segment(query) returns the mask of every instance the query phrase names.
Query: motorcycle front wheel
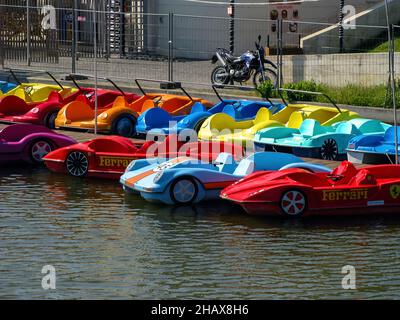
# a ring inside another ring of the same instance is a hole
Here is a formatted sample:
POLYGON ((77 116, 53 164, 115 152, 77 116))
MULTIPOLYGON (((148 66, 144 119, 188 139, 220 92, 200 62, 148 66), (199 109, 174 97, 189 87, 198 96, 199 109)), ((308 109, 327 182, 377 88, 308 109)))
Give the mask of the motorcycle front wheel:
POLYGON ((264 82, 269 80, 274 86, 276 89, 278 86, 278 77, 275 71, 274 71, 270 69, 266 69, 263 71, 257 71, 254 76, 253 79, 253 83, 256 88, 264 82))
POLYGON ((211 76, 211 80, 212 84, 221 85, 227 85, 230 81, 230 76, 226 69, 222 66, 217 66, 212 72, 211 76))

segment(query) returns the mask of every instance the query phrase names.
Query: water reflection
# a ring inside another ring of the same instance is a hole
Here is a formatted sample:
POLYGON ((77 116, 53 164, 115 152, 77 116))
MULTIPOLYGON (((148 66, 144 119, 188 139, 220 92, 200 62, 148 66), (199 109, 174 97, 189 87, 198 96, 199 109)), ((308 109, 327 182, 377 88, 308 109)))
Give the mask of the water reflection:
POLYGON ((216 201, 189 207, 176 208, 144 202, 137 196, 125 194, 115 181, 83 180, 50 173, 44 169, 0 168, 0 283, 0 298, 220 298, 230 299, 355 298, 399 298, 400 286, 399 261, 400 220, 384 218, 287 221, 249 217, 239 208, 224 202, 216 201), (358 290, 351 292, 341 290, 341 268, 349 263, 357 268, 358 290), (57 290, 50 292, 41 289, 41 267, 47 264, 55 265, 57 272, 57 290))

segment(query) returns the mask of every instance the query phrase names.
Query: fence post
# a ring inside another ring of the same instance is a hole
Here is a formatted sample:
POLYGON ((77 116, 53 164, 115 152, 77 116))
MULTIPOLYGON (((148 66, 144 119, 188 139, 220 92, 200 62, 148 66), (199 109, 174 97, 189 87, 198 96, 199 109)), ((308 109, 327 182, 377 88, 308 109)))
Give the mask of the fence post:
POLYGON ((398 130, 397 128, 398 124, 397 122, 398 118, 397 111, 396 90, 395 67, 395 47, 394 42, 395 44, 394 35, 394 28, 393 24, 392 24, 389 31, 390 36, 389 39, 389 52, 390 64, 389 62, 390 69, 391 89, 392 93, 393 105, 394 118, 395 132, 395 165, 399 164, 399 157, 398 153, 399 141, 398 130))
POLYGON ((27 65, 30 66, 31 64, 31 35, 30 16, 30 4, 29 0, 26 0, 26 13, 27 19, 26 17, 27 41, 26 45, 27 47, 27 52, 26 50, 27 56, 27 65))
POLYGON ((94 134, 97 135, 98 129, 98 124, 97 120, 98 112, 98 95, 97 90, 98 84, 97 53, 97 20, 96 3, 94 0, 93 5, 93 22, 94 32, 93 36, 94 46, 94 67, 95 87, 95 110, 94 119, 95 123, 94 134))
POLYGON ((77 44, 77 16, 78 0, 74 0, 73 7, 73 15, 72 20, 73 18, 72 25, 72 46, 71 50, 72 68, 72 73, 75 74, 76 72, 76 68, 77 44))
POLYGON ((340 53, 343 53, 344 51, 344 26, 343 28, 344 14, 343 10, 344 8, 344 0, 340 0, 339 3, 340 8, 338 9, 340 10, 339 15, 339 43, 340 53))
POLYGON ((234 54, 235 40, 235 0, 230 0, 230 5, 229 10, 230 10, 229 14, 230 18, 229 27, 229 38, 230 50, 231 54, 234 54))
POLYGON ((282 73, 283 57, 283 44, 282 40, 283 32, 283 21, 280 19, 278 19, 277 28, 277 51, 278 77, 278 88, 281 88, 282 84, 283 77, 282 73))
POLYGON ((174 34, 173 30, 174 26, 174 15, 173 13, 169 13, 169 17, 168 21, 169 21, 168 29, 169 33, 168 48, 168 81, 172 82, 173 80, 173 38, 174 34))
POLYGON ((120 42, 120 49, 119 47, 120 58, 123 58, 125 55, 126 50, 125 35, 125 1, 123 0, 121 1, 120 12, 120 17, 119 21, 120 25, 119 28, 120 36, 119 34, 120 42))
POLYGON ((5 61, 4 63, 5 59, 5 50, 3 40, 1 36, 0 38, 0 61, 2 69, 4 69, 5 61))

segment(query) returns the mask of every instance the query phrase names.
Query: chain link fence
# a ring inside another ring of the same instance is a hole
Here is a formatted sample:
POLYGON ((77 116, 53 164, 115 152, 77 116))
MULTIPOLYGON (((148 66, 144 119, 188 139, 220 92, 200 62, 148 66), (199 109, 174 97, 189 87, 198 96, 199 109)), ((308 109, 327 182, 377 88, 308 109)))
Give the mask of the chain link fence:
MULTIPOLYGON (((320 23, 300 21, 251 19, 237 18, 233 20, 234 32, 231 39, 231 18, 172 14, 153 14, 144 12, 144 1, 123 1, 109 0, 95 1, 57 0, 2 0, 0 4, 0 58, 4 68, 27 67, 64 73, 93 74, 96 67, 98 76, 112 78, 131 84, 135 78, 149 78, 197 84, 210 84, 211 72, 215 66, 210 61, 218 47, 229 48, 232 41, 235 55, 239 55, 248 50, 255 50, 254 43, 260 34, 269 59, 280 64, 283 83, 313 80, 324 85, 337 88, 352 84, 362 86, 386 86, 388 82, 389 61, 387 51, 387 28, 380 26, 355 24, 353 28, 343 29, 337 24, 320 23)), ((395 69, 399 69, 399 55, 395 53, 395 69)), ((398 35, 399 31, 396 25, 394 34, 398 35)))
POLYGON ((393 58, 394 56, 394 70, 396 75, 396 79, 399 80, 400 78, 400 55, 398 54, 400 51, 400 25, 393 25, 393 29, 394 45, 392 49, 394 53, 393 58))

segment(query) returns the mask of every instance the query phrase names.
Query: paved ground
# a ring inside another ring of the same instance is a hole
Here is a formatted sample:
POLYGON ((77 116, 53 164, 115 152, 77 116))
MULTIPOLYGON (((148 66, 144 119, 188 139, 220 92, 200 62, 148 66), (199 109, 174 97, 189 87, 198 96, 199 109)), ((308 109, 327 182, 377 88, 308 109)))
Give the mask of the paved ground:
MULTIPOLYGON (((126 82, 128 85, 134 78, 144 78, 168 80, 168 61, 112 59, 107 60, 103 59, 97 59, 97 71, 99 77, 108 77, 113 79, 117 79, 121 82, 126 82)), ((201 83, 209 85, 211 73, 215 66, 209 61, 189 61, 185 62, 177 61, 174 64, 174 68, 173 78, 182 82, 198 84, 201 83)), ((58 64, 46 63, 32 63, 30 68, 38 70, 46 70, 55 72, 59 72, 67 74, 72 72, 72 63, 71 58, 60 58, 58 64)), ((95 71, 94 59, 87 58, 76 61, 76 67, 77 73, 94 75, 95 71)), ((26 62, 6 61, 4 67, 11 67, 26 68, 26 62)))

